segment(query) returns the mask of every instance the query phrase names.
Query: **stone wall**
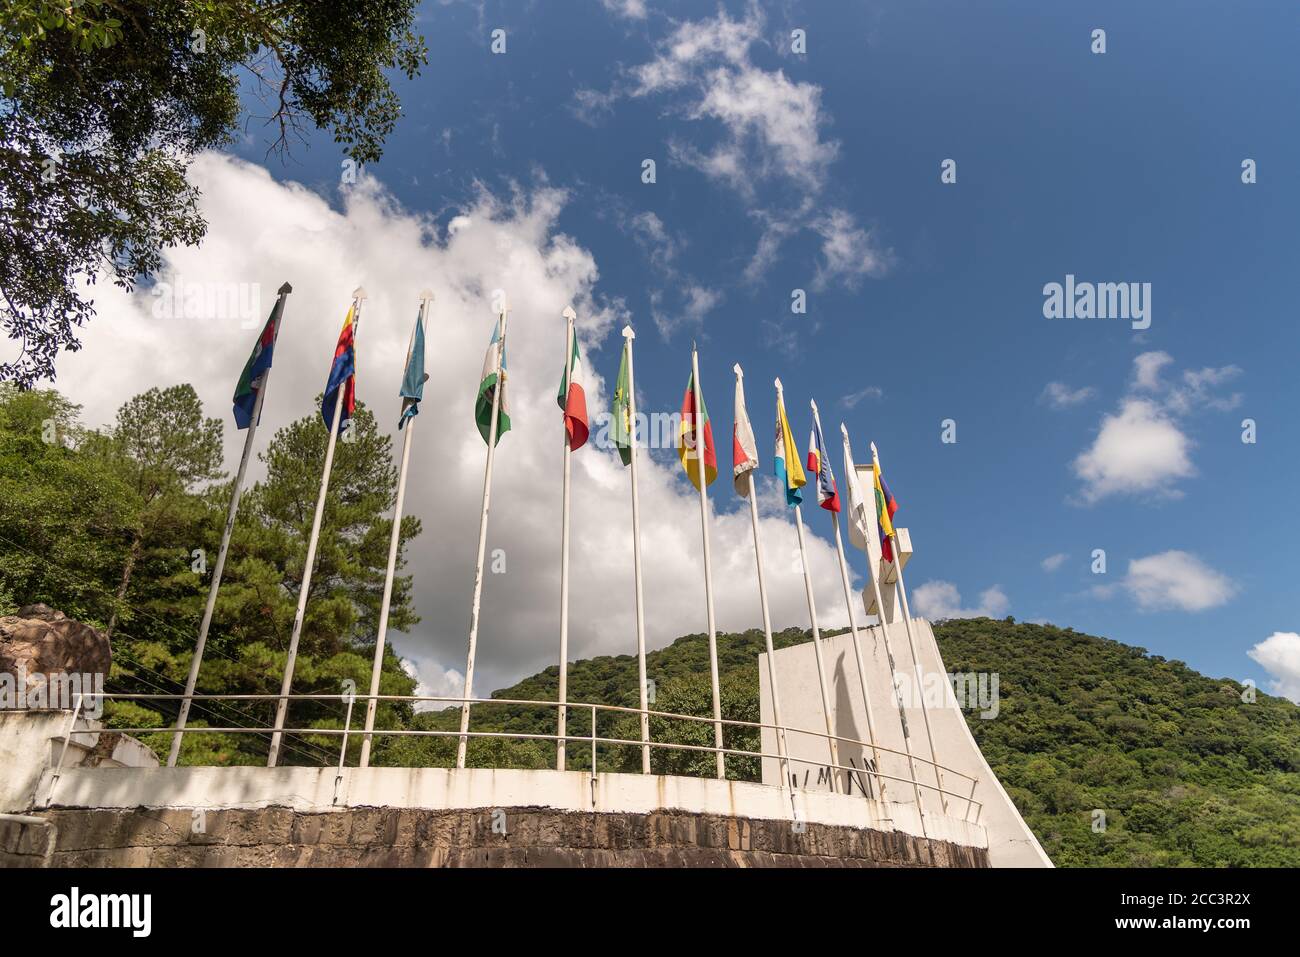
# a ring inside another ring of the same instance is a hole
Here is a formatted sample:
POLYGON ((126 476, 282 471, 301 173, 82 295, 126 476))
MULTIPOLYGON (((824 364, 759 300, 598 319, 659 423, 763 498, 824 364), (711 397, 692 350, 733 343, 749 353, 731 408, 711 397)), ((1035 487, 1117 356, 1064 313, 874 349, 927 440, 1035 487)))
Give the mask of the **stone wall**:
MULTIPOLYGON (((525 807, 481 809, 350 808, 320 813, 272 807, 194 812, 182 809, 53 809, 38 813, 54 823, 58 833, 51 866, 112 867, 292 867, 296 866, 511 867, 988 867, 987 850, 903 834, 807 822, 798 834, 790 821, 759 820, 675 811, 648 813, 589 813, 525 807)), ((40 867, 46 853, 47 827, 0 822, 0 867, 40 867)))

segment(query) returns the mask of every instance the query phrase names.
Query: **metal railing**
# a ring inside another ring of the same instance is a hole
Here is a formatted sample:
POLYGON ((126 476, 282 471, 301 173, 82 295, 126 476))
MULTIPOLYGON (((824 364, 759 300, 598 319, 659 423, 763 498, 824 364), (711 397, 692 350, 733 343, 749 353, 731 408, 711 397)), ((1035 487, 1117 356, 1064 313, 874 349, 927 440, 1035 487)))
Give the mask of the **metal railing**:
MULTIPOLYGON (((789 767, 793 763, 830 770, 832 791, 837 791, 834 780, 837 772, 844 772, 847 779, 875 778, 883 795, 883 782, 899 782, 915 792, 923 830, 928 813, 921 802, 921 791, 938 794, 948 814, 947 797, 966 805, 960 819, 977 824, 983 803, 974 799, 978 778, 914 754, 851 737, 759 721, 720 718, 721 725, 759 731, 760 751, 672 741, 632 739, 597 735, 600 712, 713 725, 720 719, 626 706, 569 701, 563 702, 531 699, 475 698, 416 695, 304 694, 195 694, 190 700, 265 702, 293 701, 338 702, 345 707, 343 728, 283 728, 284 735, 341 737, 335 783, 335 800, 345 767, 350 736, 364 734, 377 736, 523 740, 553 742, 581 742, 590 746, 592 787, 598 773, 598 746, 663 749, 778 761, 781 777, 780 789, 791 792, 802 790, 791 785, 789 767), (442 704, 447 706, 494 705, 571 709, 590 712, 591 728, 589 735, 528 732, 425 729, 373 729, 368 733, 352 727, 353 703, 373 699, 377 702, 442 704), (790 735, 802 735, 831 742, 859 747, 865 764, 868 752, 876 758, 876 767, 841 764, 790 755, 787 742, 790 735), (917 764, 930 768, 939 783, 945 773, 971 783, 967 794, 921 780, 914 770, 917 764), (886 774, 879 767, 880 753, 893 755, 907 763, 908 777, 886 774), (762 751, 762 730, 772 730, 777 743, 777 752, 762 751)), ((105 727, 104 732, 127 734, 270 734, 273 729, 265 727, 188 725, 183 727, 105 727)), ((62 771, 71 737, 80 733, 74 729, 85 696, 77 695, 45 804, 49 806, 62 771)), ((184 694, 105 693, 94 696, 100 700, 182 702, 184 694)), ((860 784, 864 799, 869 796, 867 789, 860 784)))

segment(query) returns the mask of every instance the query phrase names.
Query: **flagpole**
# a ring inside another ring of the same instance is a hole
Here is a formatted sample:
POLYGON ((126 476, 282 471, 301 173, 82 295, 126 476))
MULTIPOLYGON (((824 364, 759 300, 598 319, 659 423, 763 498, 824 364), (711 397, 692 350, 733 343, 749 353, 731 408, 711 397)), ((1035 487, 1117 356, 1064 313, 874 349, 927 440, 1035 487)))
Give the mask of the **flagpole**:
MULTIPOLYGON (((854 607, 853 597, 840 527, 838 512, 828 510, 832 523, 840 573, 850 624, 853 650, 858 671, 867 724, 868 736, 877 772, 876 778, 882 801, 885 795, 885 780, 880 776, 881 766, 874 728, 873 712, 859 636, 859 628, 854 607)), ((810 401, 819 439, 824 443, 824 436, 817 405, 814 399, 810 401)), ((819 454, 828 454, 825 449, 819 447, 819 454)))
MULTIPOLYGON (((557 754, 557 770, 566 770, 568 619, 569 524, 571 457, 570 441, 567 427, 564 432, 562 498, 561 564, 560 575, 560 645, 559 660, 557 754)), ((561 311, 566 323, 565 383, 565 399, 571 386, 572 370, 572 359, 576 314, 571 305, 561 311)))
MULTIPOLYGON (((809 609, 820 694, 831 761, 830 786, 833 793, 838 793, 839 755, 832 715, 828 685, 816 609, 810 568, 807 553, 800 505, 796 504, 794 508, 799 546, 807 603, 809 609)), ((779 378, 775 380, 779 407, 784 410, 782 385, 779 378)))
POLYGON ((705 459, 706 446, 704 428, 705 420, 698 364, 698 354, 693 342, 692 357, 692 377, 695 425, 695 448, 701 517, 705 580, 711 687, 714 724, 714 737, 717 779, 725 779, 725 764, 723 752, 723 727, 721 722, 720 691, 717 650, 715 610, 712 585, 711 562, 705 459))
MULTIPOLYGON (((369 767, 373 728, 376 714, 381 675, 395 574, 395 567, 400 544, 400 532, 412 434, 417 417, 411 415, 405 422, 401 462, 395 500, 387 568, 378 626, 365 725, 359 762, 361 768, 369 767)), ((420 294, 419 324, 425 322, 433 294, 431 290, 425 289, 420 294)))
MULTIPOLYGON (((919 813, 923 813, 920 790, 917 780, 914 757, 911 748, 910 734, 903 703, 895 681, 896 670, 879 581, 879 557, 874 550, 879 548, 877 540, 872 537, 879 526, 874 518, 870 523, 869 534, 864 535, 871 584, 889 667, 890 683, 898 709, 900 726, 919 813)), ((841 425, 848 462, 853 460, 847 429, 841 425)), ((874 507, 874 487, 870 503, 866 503, 868 508, 874 507)))
MULTIPOLYGON (((917 654, 910 613, 903 583, 901 552, 896 532, 891 536, 893 543, 894 561, 897 577, 896 590, 902 606, 902 612, 917 684, 918 693, 931 756, 932 765, 938 786, 942 809, 947 814, 947 797, 943 790, 943 780, 937 759, 925 696, 923 675, 917 654)), ((877 448, 873 442, 870 444, 873 462, 877 475, 881 475, 877 448)), ((878 605, 881 611, 883 621, 883 605, 878 605)))
POLYGON ((461 718, 457 752, 457 769, 465 767, 473 678, 481 601, 483 574, 494 452, 497 436, 499 410, 505 375, 503 361, 506 338, 506 327, 509 308, 508 303, 503 301, 499 315, 500 331, 496 367, 497 380, 494 389, 488 440, 473 598, 461 718))
MULTIPOLYGON (((334 454, 339 433, 342 401, 347 386, 341 382, 336 392, 335 406, 328 438, 321 484, 311 529, 296 612, 276 713, 267 766, 276 767, 282 739, 288 701, 305 614, 315 558, 327 495, 334 454)), ((353 336, 358 332, 362 301, 366 298, 365 290, 359 287, 354 291, 353 336)))
MULTIPOLYGON (((229 507, 205 608, 168 756, 167 767, 174 767, 177 763, 192 699, 201 665, 236 518, 244 480, 271 372, 269 367, 262 374, 231 496, 229 507)), ((274 308, 276 319, 273 331, 273 347, 278 335, 285 301, 292 288, 286 281, 278 290, 277 302, 274 308)))
POLYGON ((642 772, 647 774, 651 773, 651 755, 649 726, 645 630, 639 522, 639 500, 637 474, 637 429, 633 351, 634 329, 629 325, 623 328, 628 363, 629 461, 631 474, 632 520, 639 688, 640 726, 642 745, 642 772))
MULTIPOLYGON (((753 476, 755 469, 751 468, 746 472, 749 502, 766 651, 768 676, 773 705, 773 719, 776 726, 776 739, 781 776, 782 788, 790 787, 788 750, 782 717, 775 665, 775 655, 759 528, 759 519, 756 501, 756 491, 753 476)), ((737 362, 733 367, 743 402, 743 369, 737 362)))

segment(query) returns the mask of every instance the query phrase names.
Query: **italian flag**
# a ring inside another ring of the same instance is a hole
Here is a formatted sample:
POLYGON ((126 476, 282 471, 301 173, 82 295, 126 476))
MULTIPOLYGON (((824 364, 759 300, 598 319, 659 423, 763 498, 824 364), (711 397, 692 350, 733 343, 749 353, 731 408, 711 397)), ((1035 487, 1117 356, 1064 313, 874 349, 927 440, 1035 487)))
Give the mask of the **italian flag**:
POLYGON ((564 375, 560 380, 560 390, 555 395, 555 400, 564 414, 564 432, 570 451, 578 449, 585 445, 590 429, 586 415, 586 372, 582 364, 582 355, 577 346, 577 335, 574 336, 568 362, 564 368, 564 375))
POLYGON ((568 446, 570 450, 576 450, 586 443, 589 435, 589 422, 585 386, 586 376, 576 336, 574 334, 569 358, 557 395, 557 402, 563 414, 568 446))

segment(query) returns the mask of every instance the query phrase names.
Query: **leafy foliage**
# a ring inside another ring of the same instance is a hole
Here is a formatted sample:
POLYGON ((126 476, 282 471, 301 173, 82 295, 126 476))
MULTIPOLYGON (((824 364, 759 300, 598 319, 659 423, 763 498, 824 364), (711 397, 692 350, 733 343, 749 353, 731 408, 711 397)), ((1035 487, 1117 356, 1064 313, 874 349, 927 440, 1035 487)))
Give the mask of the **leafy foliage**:
POLYGON ((307 123, 330 131, 357 165, 376 161, 401 109, 387 72, 414 76, 427 59, 424 41, 411 32, 416 0, 78 0, 6 0, 0 13, 0 154, 6 174, 0 181, 0 318, 7 336, 22 343, 20 358, 0 365, 0 377, 26 384, 53 377, 57 351, 77 348, 76 329, 94 315, 94 304, 81 287, 104 277, 128 290, 158 270, 167 247, 198 244, 207 227, 198 210, 199 193, 185 178, 191 158, 202 150, 227 145, 239 127, 243 75, 271 112, 263 119, 276 131, 272 151, 285 152, 307 123))

